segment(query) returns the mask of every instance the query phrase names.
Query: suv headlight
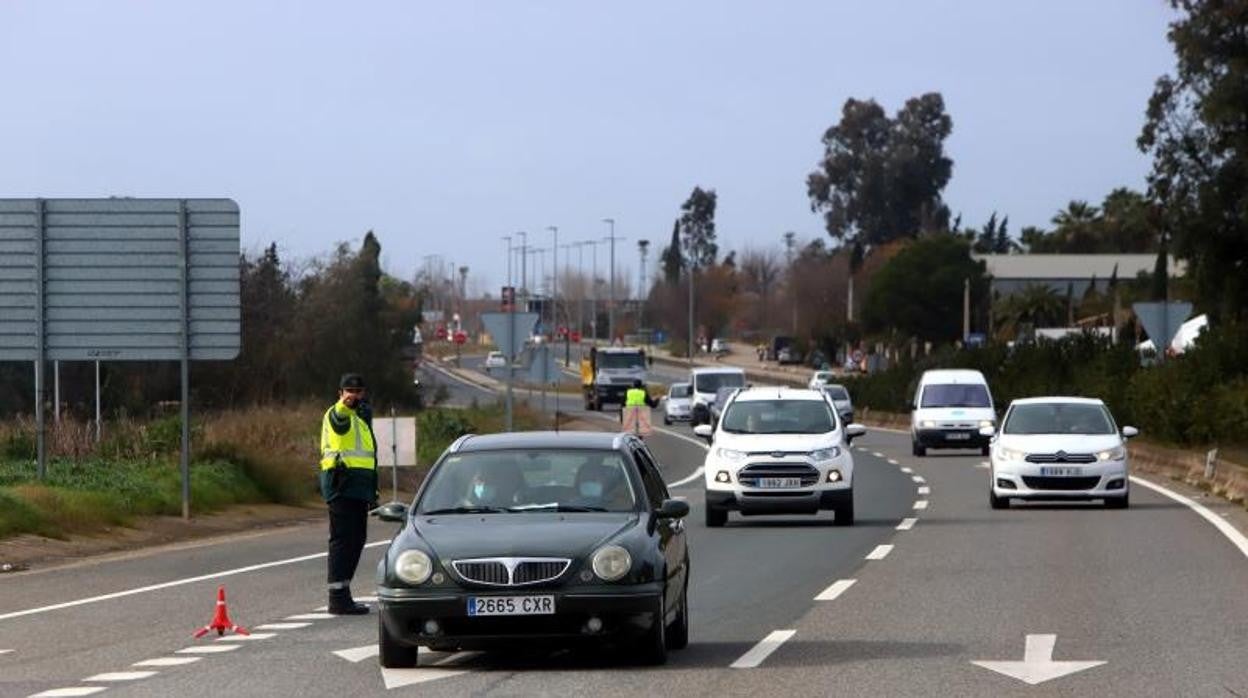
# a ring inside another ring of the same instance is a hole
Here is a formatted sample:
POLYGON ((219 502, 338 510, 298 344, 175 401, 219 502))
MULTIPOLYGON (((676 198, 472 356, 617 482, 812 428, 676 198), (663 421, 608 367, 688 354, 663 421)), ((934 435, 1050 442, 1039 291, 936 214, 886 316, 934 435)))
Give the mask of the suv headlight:
POLYGON ((731 461, 738 461, 745 457, 745 452, 724 448, 716 448, 716 456, 723 459, 731 461))
POLYGON ((829 448, 812 451, 809 455, 811 459, 817 462, 822 462, 838 458, 841 452, 839 447, 834 446, 829 448))
POLYGON ((602 580, 609 582, 618 580, 627 574, 631 567, 631 556, 626 549, 616 545, 607 545, 595 552, 592 558, 591 566, 595 574, 602 580))
POLYGON ((399 554, 395 562, 395 574, 403 582, 414 585, 422 584, 428 580, 433 570, 433 564, 429 555, 419 550, 408 550, 399 554))
POLYGON ((1019 461, 1024 460, 1026 455, 1023 451, 1002 447, 997 447, 997 455, 999 459, 1009 461, 1019 461))
POLYGON ((1101 451, 1096 454, 1099 461, 1120 461, 1125 459, 1126 455, 1125 447, 1119 446, 1107 450, 1101 451))

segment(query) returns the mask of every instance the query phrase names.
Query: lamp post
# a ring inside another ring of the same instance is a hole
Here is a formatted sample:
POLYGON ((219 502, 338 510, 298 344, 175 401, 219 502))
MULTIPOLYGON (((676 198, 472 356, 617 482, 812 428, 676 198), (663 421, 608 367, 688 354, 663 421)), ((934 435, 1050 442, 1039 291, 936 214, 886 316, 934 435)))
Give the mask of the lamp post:
POLYGON ((524 307, 524 312, 528 312, 527 265, 528 248, 527 243, 527 231, 520 231, 516 233, 521 239, 520 251, 521 267, 521 293, 523 297, 524 307))
POLYGON ((610 244, 610 268, 609 291, 608 320, 608 343, 613 342, 616 335, 615 322, 616 283, 615 274, 615 262, 614 253, 616 237, 615 232, 615 220, 611 218, 604 218, 603 221, 609 225, 609 234, 605 240, 610 244))
POLYGON ((558 316, 558 252, 559 245, 558 238, 558 226, 549 226, 545 229, 553 233, 552 256, 552 289, 551 293, 552 315, 552 325, 557 327, 559 323, 558 316))

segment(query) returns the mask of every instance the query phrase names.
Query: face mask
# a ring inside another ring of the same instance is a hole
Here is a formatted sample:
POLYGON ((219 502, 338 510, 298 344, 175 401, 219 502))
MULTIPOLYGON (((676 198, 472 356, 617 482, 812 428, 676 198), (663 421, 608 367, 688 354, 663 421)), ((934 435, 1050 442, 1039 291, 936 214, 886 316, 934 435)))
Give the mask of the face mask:
POLYGON ((473 486, 473 494, 478 500, 483 499, 492 498, 494 488, 484 483, 477 482, 473 486))
POLYGON ((579 489, 581 496, 595 498, 601 496, 603 491, 603 483, 591 481, 587 481, 580 484, 579 489))

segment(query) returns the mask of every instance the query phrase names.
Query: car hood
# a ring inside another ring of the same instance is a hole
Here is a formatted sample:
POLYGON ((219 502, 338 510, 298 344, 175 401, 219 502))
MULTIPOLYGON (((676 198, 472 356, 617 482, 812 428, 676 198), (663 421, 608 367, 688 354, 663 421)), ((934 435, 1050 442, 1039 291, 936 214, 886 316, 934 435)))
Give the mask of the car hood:
POLYGON ((690 398, 669 398, 667 402, 668 405, 673 408, 680 408, 682 407, 687 408, 691 406, 692 402, 690 398))
POLYGON ((716 436, 714 446, 748 452, 807 452, 840 444, 839 432, 830 432, 819 434, 734 434, 720 431, 716 436))
POLYGON ((1061 451, 1072 454, 1094 453, 1116 447, 1121 445, 1121 437, 1117 434, 1091 435, 1016 435, 1003 433, 998 436, 997 442, 1003 447, 1028 453, 1054 453, 1061 451))
POLYGON ((559 557, 582 557, 623 531, 638 524, 638 513, 531 513, 417 516, 413 524, 416 533, 431 547, 434 554, 443 560, 483 557, 510 556, 559 557))

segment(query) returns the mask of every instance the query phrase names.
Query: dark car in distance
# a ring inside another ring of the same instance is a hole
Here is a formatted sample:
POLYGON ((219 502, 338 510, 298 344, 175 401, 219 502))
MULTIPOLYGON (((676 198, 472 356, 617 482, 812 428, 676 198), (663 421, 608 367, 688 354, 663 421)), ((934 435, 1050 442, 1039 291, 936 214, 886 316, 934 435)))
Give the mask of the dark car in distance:
POLYGON ((435 463, 410 508, 395 503, 379 509, 380 519, 403 523, 378 566, 379 646, 382 667, 414 667, 420 646, 442 651, 530 647, 536 643, 580 646, 590 642, 631 648, 644 663, 664 663, 668 650, 682 648, 688 643, 688 602, 689 560, 683 518, 689 513, 688 503, 670 497, 656 460, 643 441, 630 434, 574 432, 529 432, 460 437, 435 463))

